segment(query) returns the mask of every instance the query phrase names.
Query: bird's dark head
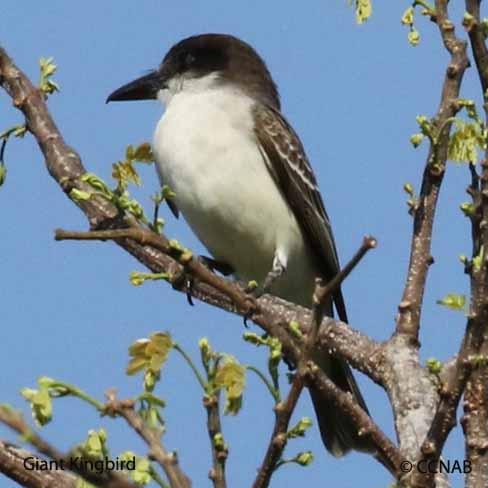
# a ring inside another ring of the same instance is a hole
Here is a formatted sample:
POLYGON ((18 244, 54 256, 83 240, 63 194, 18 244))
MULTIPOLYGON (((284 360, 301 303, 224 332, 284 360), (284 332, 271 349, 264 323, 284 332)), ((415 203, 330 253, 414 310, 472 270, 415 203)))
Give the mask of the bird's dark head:
POLYGON ((277 89, 263 60, 250 45, 235 37, 223 34, 203 34, 184 39, 173 46, 165 56, 159 68, 119 88, 109 95, 106 101, 118 101, 156 99, 162 96, 163 100, 185 89, 200 89, 227 83, 233 83, 245 93, 274 108, 279 108, 279 98, 277 89))

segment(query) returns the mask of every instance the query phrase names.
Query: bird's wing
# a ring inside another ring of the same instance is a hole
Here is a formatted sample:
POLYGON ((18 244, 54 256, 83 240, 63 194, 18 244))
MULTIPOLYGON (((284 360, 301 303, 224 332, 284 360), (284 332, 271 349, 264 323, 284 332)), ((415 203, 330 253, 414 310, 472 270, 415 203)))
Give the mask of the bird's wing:
MULTIPOLYGON (((308 161, 303 147, 300 140, 293 129, 279 112, 268 106, 257 104, 254 109, 255 135, 265 162, 270 172, 293 212, 301 228, 305 238, 314 253, 320 272, 326 280, 332 279, 340 269, 337 252, 329 219, 324 206, 313 171, 308 161)), ((347 321, 346 309, 341 291, 339 288, 334 294, 334 301, 340 320, 347 321)))

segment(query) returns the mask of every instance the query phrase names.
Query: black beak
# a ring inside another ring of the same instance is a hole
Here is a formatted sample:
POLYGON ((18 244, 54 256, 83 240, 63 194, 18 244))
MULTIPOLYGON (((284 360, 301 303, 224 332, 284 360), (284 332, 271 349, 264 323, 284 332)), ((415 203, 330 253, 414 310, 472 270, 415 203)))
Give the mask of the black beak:
POLYGON ((152 99, 156 99, 158 91, 164 87, 164 81, 163 77, 159 71, 154 71, 152 72, 124 85, 113 92, 107 98, 106 103, 113 101, 147 100, 152 99))

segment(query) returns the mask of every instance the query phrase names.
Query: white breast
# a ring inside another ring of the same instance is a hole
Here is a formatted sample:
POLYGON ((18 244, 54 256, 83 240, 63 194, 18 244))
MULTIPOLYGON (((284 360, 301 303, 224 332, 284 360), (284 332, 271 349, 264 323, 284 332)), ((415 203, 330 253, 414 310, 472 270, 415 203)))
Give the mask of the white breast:
POLYGON ((195 233, 214 257, 231 265, 243 280, 254 279, 261 283, 272 267, 274 254, 278 253, 287 266, 287 273, 272 291, 286 298, 302 303, 310 300, 311 292, 304 284, 310 282, 310 290, 313 285, 312 267, 296 219, 283 198, 265 165, 253 132, 252 99, 229 87, 221 87, 202 90, 184 90, 172 96, 155 132, 153 146, 161 181, 176 193, 176 204, 195 233))

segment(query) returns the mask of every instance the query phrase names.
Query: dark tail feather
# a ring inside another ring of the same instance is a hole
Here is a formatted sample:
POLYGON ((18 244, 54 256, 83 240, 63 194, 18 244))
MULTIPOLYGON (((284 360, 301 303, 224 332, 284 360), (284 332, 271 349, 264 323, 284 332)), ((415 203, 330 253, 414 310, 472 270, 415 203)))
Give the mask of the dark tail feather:
POLYGON ((338 314, 339 319, 344 322, 348 324, 348 319, 344 300, 341 288, 338 288, 336 292, 334 293, 333 297, 333 301, 338 314))
MULTIPOLYGON (((371 448, 364 438, 360 437, 354 424, 348 416, 338 408, 330 401, 324 401, 320 395, 313 388, 309 390, 319 426, 320 431, 323 442, 328 451, 336 457, 343 456, 352 449, 364 452, 371 452, 371 448)), ((344 360, 329 355, 316 361, 321 368, 336 385, 346 392, 350 392, 357 403, 369 414, 367 407, 349 366, 344 360)))

